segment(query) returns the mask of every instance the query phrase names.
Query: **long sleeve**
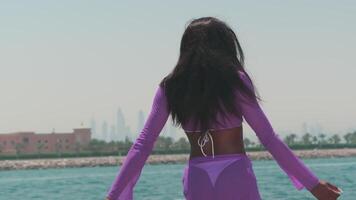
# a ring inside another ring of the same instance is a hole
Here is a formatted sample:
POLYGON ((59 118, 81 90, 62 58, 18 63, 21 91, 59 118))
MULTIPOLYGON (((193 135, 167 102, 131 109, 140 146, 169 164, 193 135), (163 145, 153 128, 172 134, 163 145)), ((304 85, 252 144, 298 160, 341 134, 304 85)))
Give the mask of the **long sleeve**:
MULTIPOLYGON (((262 145, 269 151, 280 167, 285 172, 296 189, 299 190, 303 189, 304 187, 310 191, 311 189, 319 183, 319 180, 313 172, 303 163, 301 159, 296 156, 292 151, 280 138, 275 132, 266 116, 257 101, 258 100, 247 100, 243 95, 239 95, 240 99, 245 99, 245 101, 239 101, 242 114, 244 118, 251 128, 253 129, 262 145)), ((245 84, 252 89, 252 85, 250 80, 244 73, 240 72, 240 76, 245 84)))
POLYGON ((136 183, 141 173, 143 167, 148 157, 152 151, 155 142, 166 122, 168 118, 169 114, 167 104, 167 100, 164 91, 164 89, 159 86, 156 92, 151 109, 150 113, 148 117, 140 134, 131 147, 127 154, 121 167, 110 189, 107 194, 107 197, 111 200, 133 200, 133 190, 136 183))

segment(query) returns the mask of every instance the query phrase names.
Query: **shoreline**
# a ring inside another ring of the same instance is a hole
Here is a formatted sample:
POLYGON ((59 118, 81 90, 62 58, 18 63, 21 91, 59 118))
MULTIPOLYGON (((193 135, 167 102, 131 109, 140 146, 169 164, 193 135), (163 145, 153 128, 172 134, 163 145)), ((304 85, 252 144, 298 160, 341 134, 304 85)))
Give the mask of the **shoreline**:
MULTIPOLYGON (((37 169, 60 168, 87 167, 110 166, 116 166, 121 165, 124 160, 125 156, 107 156, 103 157, 93 157, 71 158, 62 158, 40 159, 16 160, 4 160, 0 161, 0 171, 7 170, 37 169)), ((314 158, 322 158, 345 157, 356 157, 356 148, 345 148, 341 149, 325 149, 303 150, 292 150, 298 157, 305 159, 314 158)), ((189 158, 189 154, 172 154, 170 155, 151 155, 147 158, 146 164, 185 164, 189 158)), ((249 157, 253 160, 269 160, 274 159, 268 151, 257 151, 255 152, 246 152, 249 157)))

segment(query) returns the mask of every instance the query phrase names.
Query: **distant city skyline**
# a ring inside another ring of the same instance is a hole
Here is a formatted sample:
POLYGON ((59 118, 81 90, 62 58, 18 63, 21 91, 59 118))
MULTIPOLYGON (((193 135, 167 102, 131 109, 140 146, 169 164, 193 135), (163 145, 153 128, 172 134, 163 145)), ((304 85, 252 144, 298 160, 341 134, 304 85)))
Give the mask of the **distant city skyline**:
MULTIPOLYGON (((301 135, 304 130, 317 131, 321 127, 324 132, 341 134, 356 129, 356 77, 356 62, 354 54, 356 46, 356 25, 356 1, 345 2, 316 0, 284 1, 273 0, 260 2, 248 1, 207 1, 203 3, 196 1, 182 1, 154 3, 150 2, 118 1, 0 1, 0 18, 0 48, 0 133, 23 131, 49 132, 54 129, 58 132, 67 132, 77 127, 93 125, 90 118, 95 120, 96 134, 102 131, 106 138, 116 137, 119 129, 130 129, 130 134, 137 137, 138 113, 140 109, 148 115, 158 83, 173 69, 178 59, 180 41, 187 22, 192 19, 204 16, 214 16, 226 21, 236 33, 246 57, 246 70, 251 76, 263 100, 261 104, 276 133, 283 135, 292 132, 301 135), (125 126, 118 125, 116 118, 118 106, 125 117, 125 126)), ((182 130, 170 129, 168 124, 165 130, 167 135, 175 132, 176 137, 185 135, 182 130)), ((249 126, 245 126, 245 137, 256 138, 249 126)))
MULTIPOLYGON (((94 116, 89 120, 89 127, 92 131, 92 138, 107 141, 105 142, 116 141, 124 141, 127 136, 131 141, 136 139, 141 132, 144 126, 145 120, 145 114, 143 110, 138 110, 137 115, 137 127, 132 128, 128 125, 126 125, 125 120, 125 116, 120 107, 119 109, 118 107, 116 117, 111 124, 106 119, 102 119, 97 121, 94 116), (103 121, 101 123, 102 125, 100 130, 98 130, 97 125, 98 121, 103 121), (130 131, 134 129, 136 131, 130 131), (108 130, 110 126, 110 131, 108 130)), ((173 126, 171 122, 171 118, 169 118, 167 122, 163 128, 161 132, 161 136, 171 137, 176 140, 185 135, 177 135, 178 128, 173 126)))

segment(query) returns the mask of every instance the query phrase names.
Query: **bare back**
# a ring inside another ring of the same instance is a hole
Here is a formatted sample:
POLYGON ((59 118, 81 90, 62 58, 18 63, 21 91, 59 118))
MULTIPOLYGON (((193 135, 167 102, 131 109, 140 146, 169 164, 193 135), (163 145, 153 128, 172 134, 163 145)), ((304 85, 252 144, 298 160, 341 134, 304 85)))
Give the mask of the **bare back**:
MULTIPOLYGON (((242 125, 238 127, 222 130, 210 131, 213 138, 214 148, 215 155, 224 154, 245 153, 244 145, 243 140, 243 130, 242 125)), ((202 152, 200 151, 200 147, 197 142, 200 135, 200 132, 190 132, 186 134, 190 143, 191 147, 190 157, 199 157, 203 156, 202 152)), ((203 148, 204 152, 208 155, 212 155, 212 147, 210 139, 203 148)))

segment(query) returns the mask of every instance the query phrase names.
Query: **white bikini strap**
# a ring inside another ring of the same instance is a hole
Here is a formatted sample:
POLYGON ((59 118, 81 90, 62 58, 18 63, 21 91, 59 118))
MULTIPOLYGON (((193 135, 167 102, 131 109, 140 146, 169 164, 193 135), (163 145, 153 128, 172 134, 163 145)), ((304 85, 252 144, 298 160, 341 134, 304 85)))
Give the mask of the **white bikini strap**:
POLYGON ((209 130, 207 130, 208 134, 205 134, 203 139, 201 142, 201 134, 198 139, 198 144, 200 147, 200 149, 202 153, 205 157, 207 156, 203 149, 203 145, 204 147, 207 141, 208 142, 210 138, 212 145, 212 153, 213 159, 215 154, 214 151, 214 146, 213 139, 209 130))

